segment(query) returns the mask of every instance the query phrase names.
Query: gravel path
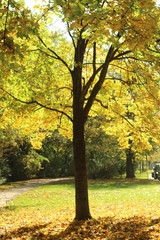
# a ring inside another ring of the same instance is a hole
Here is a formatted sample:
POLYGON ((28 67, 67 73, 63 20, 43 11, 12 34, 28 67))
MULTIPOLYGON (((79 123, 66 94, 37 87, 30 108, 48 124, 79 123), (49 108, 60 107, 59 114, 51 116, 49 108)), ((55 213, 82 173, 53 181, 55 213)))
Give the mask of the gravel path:
POLYGON ((73 180, 73 178, 59 178, 55 179, 36 179, 32 180, 24 181, 24 185, 17 187, 6 190, 1 191, 0 194, 0 207, 2 207, 6 205, 7 203, 11 201, 15 198, 19 196, 28 191, 32 190, 32 189, 45 184, 59 182, 63 181, 67 182, 68 181, 73 180))

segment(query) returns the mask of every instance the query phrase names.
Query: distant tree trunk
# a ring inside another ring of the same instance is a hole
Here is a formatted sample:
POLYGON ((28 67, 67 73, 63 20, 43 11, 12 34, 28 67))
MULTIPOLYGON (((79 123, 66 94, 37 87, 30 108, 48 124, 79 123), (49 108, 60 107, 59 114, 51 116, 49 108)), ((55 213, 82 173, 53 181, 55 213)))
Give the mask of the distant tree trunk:
POLYGON ((126 178, 135 178, 134 170, 135 156, 134 152, 132 151, 131 144, 132 143, 130 140, 129 145, 129 147, 126 151, 126 178))
POLYGON ((140 170, 139 168, 141 174, 142 172, 142 162, 141 160, 139 164, 140 168, 140 170))
POLYGON ((146 153, 146 169, 147 171, 149 167, 149 163, 148 158, 146 153))
POLYGON ((145 171, 144 160, 142 160, 142 172, 144 172, 145 171))
POLYGON ((152 161, 148 160, 148 169, 151 169, 151 162, 152 161))

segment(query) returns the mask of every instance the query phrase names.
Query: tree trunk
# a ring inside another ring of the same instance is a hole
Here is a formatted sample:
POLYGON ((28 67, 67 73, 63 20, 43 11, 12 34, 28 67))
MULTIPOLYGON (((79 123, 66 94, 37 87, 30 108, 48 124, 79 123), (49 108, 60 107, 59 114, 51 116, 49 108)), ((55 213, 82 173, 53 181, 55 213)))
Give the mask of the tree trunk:
POLYGON ((140 168, 140 173, 142 173, 142 162, 141 160, 139 164, 140 168))
POLYGON ((88 183, 87 176, 86 157, 85 144, 84 131, 84 127, 85 123, 84 119, 83 104, 78 100, 80 99, 76 96, 79 94, 76 94, 74 98, 73 107, 73 143, 74 159, 74 163, 75 183, 75 190, 76 210, 76 214, 75 218, 79 220, 92 218, 91 217, 90 212, 89 210, 88 193, 88 183))
POLYGON ((84 54, 86 46, 86 43, 84 39, 80 38, 77 42, 77 45, 75 49, 75 64, 74 69, 72 73, 73 89, 73 141, 74 163, 75 185, 75 196, 76 214, 75 219, 82 220, 83 220, 91 218, 90 211, 89 212, 88 190, 87 170, 86 163, 86 153, 85 149, 84 128, 85 124, 84 115, 84 110, 83 108, 84 102, 82 98, 82 93, 83 89, 82 84, 82 66, 84 54))
POLYGON ((132 150, 130 146, 129 149, 126 150, 126 178, 135 178, 134 170, 135 156, 133 151, 132 150))
POLYGON ((75 218, 79 220, 92 218, 91 217, 89 209, 88 192, 88 183, 87 176, 86 159, 85 144, 84 135, 84 127, 83 118, 80 113, 76 113, 79 117, 74 120, 73 125, 73 141, 74 159, 74 163, 75 183, 75 192, 76 210, 76 214, 75 218))
POLYGON ((142 172, 146 171, 145 170, 145 165, 144 167, 145 164, 143 159, 142 161, 142 172))

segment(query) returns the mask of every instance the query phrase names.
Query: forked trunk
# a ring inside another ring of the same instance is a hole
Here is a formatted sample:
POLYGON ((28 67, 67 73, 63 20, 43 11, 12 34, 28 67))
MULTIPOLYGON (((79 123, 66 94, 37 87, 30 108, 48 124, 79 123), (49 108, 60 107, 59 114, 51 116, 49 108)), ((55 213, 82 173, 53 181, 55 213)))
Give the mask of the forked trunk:
POLYGON ((86 47, 86 41, 80 37, 78 41, 77 40, 77 45, 75 49, 75 64, 74 69, 72 73, 73 89, 73 140, 74 162, 75 185, 75 196, 76 214, 75 219, 82 220, 88 219, 91 218, 90 211, 89 212, 88 191, 87 169, 86 164, 86 155, 85 148, 84 129, 85 122, 84 117, 84 111, 83 107, 84 103, 82 96, 82 65, 85 51, 86 47))

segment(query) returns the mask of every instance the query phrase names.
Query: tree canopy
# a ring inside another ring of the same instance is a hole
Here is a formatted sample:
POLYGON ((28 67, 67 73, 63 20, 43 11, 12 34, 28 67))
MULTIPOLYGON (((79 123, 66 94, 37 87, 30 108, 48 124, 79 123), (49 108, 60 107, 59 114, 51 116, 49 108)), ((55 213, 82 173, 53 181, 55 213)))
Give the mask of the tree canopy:
MULTIPOLYGON (((15 108, 27 108, 23 103, 28 103, 28 109, 39 108, 44 107, 52 110, 55 117, 52 123, 58 124, 57 117, 62 121, 62 115, 66 115, 72 122, 72 82, 70 74, 75 66, 74 51, 74 47, 76 47, 76 40, 80 37, 85 40, 87 45, 82 68, 82 82, 83 88, 82 99, 84 103, 84 109, 85 115, 89 114, 96 115, 104 111, 101 107, 105 108, 105 114, 107 119, 112 120, 107 122, 108 131, 112 133, 119 134, 119 139, 122 146, 126 147, 128 142, 127 138, 131 133, 140 148, 139 142, 147 147, 150 136, 150 130, 154 135, 154 128, 157 135, 158 124, 154 127, 158 119, 155 108, 159 105, 159 90, 158 86, 159 76, 159 48, 157 31, 159 12, 154 10, 154 1, 120 1, 113 1, 109 2, 97 1, 93 1, 90 3, 85 1, 77 2, 58 1, 39 7, 39 16, 34 16, 34 20, 31 11, 24 8, 21 2, 8 1, 8 3, 4 1, 2 15, 2 27, 1 47, 3 56, 1 59, 3 79, 6 70, 9 83, 0 86, 3 94, 7 93, 21 101, 14 102, 15 108), (54 31, 54 26, 48 27, 49 21, 53 20, 52 16, 53 10, 65 23, 72 42, 65 39, 60 32, 54 31), (101 91, 97 92, 96 87, 100 84, 99 77, 106 60, 106 55, 109 50, 114 54, 109 65, 108 74, 105 78, 101 91), (134 112, 134 119, 130 119, 126 116, 128 111, 134 112), (8 45, 9 38, 12 43, 12 49, 8 45), (95 106, 90 106, 93 100, 95 100, 95 106), (113 124, 119 126, 117 133, 117 128, 113 128, 113 124), (153 114, 156 121, 151 122, 153 114), (18 29, 16 26, 15 21, 18 21, 18 29), (121 123, 114 123, 115 120, 121 123), (62 79, 57 79, 60 75, 62 79), (146 132, 148 132, 148 137, 146 137, 146 132), (11 58, 9 62, 7 57, 11 58), (121 128, 126 131, 120 131, 121 128), (122 123, 124 121, 125 128, 122 123), (127 118, 127 125, 125 122, 127 118)), ((47 110, 39 110, 38 115, 44 120, 40 120, 48 127, 48 122, 51 122, 51 113, 47 114, 47 110), (49 115, 46 119, 46 114, 49 115)), ((63 117, 64 126, 67 124, 63 117)))

